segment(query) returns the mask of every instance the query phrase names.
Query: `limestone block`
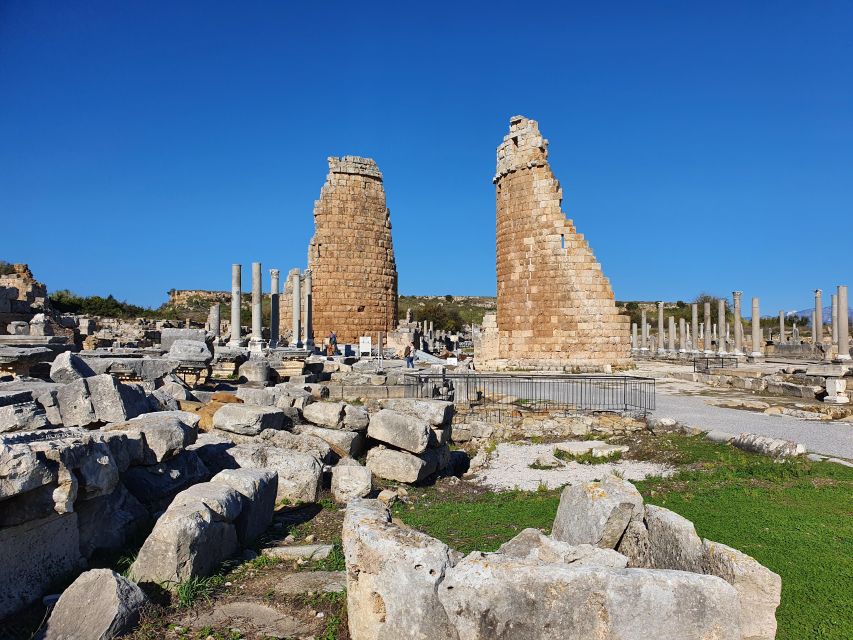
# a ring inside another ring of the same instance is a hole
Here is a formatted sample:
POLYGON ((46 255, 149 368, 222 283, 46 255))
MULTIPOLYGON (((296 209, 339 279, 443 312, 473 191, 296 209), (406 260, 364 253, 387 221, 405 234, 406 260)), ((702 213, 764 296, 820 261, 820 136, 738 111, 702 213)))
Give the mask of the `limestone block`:
POLYGON ((276 501, 278 477, 275 472, 268 470, 247 469, 223 470, 211 479, 211 483, 227 485, 232 488, 242 496, 242 507, 239 515, 234 521, 238 539, 241 545, 248 546, 262 533, 266 530, 272 521, 276 501))
POLYGON ((646 505, 645 523, 648 531, 649 549, 649 567, 657 569, 668 569, 695 572, 701 572, 703 553, 703 547, 692 522, 675 513, 664 508, 653 505, 646 505))
POLYGON ((416 454, 422 453, 426 450, 430 440, 430 425, 425 420, 388 409, 383 409, 372 416, 367 433, 369 437, 379 441, 410 452, 416 454))
POLYGON ((104 433, 118 431, 133 435, 138 435, 141 440, 142 450, 142 464, 150 465, 162 462, 177 455, 197 440, 197 428, 186 423, 198 421, 186 419, 186 412, 175 411, 173 412, 158 412, 141 415, 128 421, 107 425, 104 433))
POLYGON ((89 500, 78 503, 75 509, 78 516, 80 545, 80 551, 87 559, 98 549, 117 550, 124 548, 127 543, 148 521, 148 511, 120 482, 111 493, 89 500))
POLYGON ((428 399, 399 398, 386 400, 383 404, 385 408, 419 418, 428 422, 430 425, 438 427, 448 424, 451 420, 454 414, 454 407, 452 402, 428 399))
POLYGON ((315 402, 303 408, 302 413, 305 420, 317 426, 328 428, 341 428, 344 412, 344 404, 340 402, 315 402))
POLYGON ((79 569, 83 562, 80 552, 76 513, 67 513, 38 520, 33 520, 17 526, 0 528, 0 620, 5 618, 39 599, 57 581, 64 578, 79 569))
POLYGON ((213 355, 203 340, 196 340, 178 339, 171 343, 167 357, 171 360, 175 360, 186 363, 209 364, 213 358, 213 355))
POLYGON ((549 563, 557 562, 576 565, 588 565, 605 566, 620 569, 626 567, 629 558, 611 549, 604 549, 587 544, 573 545, 555 540, 541 533, 538 529, 528 528, 501 546, 496 553, 502 554, 509 557, 549 563))
POLYGON ((68 640, 74 638, 97 640, 111 640, 131 630, 136 626, 146 599, 142 591, 137 585, 109 569, 94 569, 83 573, 63 592, 50 615, 43 636, 44 640, 68 640))
POLYGON ((196 452, 187 450, 174 457, 155 465, 130 467, 122 476, 122 481, 128 490, 138 500, 144 504, 154 504, 165 499, 169 499, 177 492, 196 483, 205 481, 211 476, 209 471, 196 452))
POLYGON ((58 355, 51 364, 50 373, 50 378, 55 382, 64 384, 72 382, 79 379, 90 377, 96 374, 83 359, 73 353, 66 351, 58 355))
POLYGON ((643 520, 643 498, 632 484, 614 476, 608 476, 604 482, 595 482, 582 485, 570 485, 563 490, 552 530, 552 537, 556 540, 566 542, 573 545, 589 544, 604 548, 614 549, 631 521, 643 520))
POLYGON ((260 433, 260 439, 272 445, 283 449, 297 451, 310 454, 323 463, 331 463, 333 458, 331 446, 322 439, 317 436, 306 433, 293 433, 288 431, 267 429, 260 433))
POLYGON ((315 436, 326 442, 332 450, 339 456, 344 457, 357 457, 361 455, 365 446, 366 438, 363 433, 354 431, 346 431, 335 429, 327 429, 310 425, 300 425, 295 429, 301 434, 315 436))
POLYGON ((368 496, 372 490, 372 475, 370 469, 356 464, 337 465, 333 470, 331 488, 334 499, 338 502, 345 503, 354 498, 362 498, 368 496))
POLYGON ((213 416, 213 427, 218 429, 244 435, 258 435, 265 429, 281 429, 284 424, 284 412, 279 408, 242 404, 227 404, 219 409, 213 416))
POLYGON ((277 501, 286 500, 290 502, 316 502, 321 487, 322 465, 314 456, 302 452, 286 450, 264 444, 240 444, 228 449, 226 453, 240 468, 259 469, 268 469, 278 473, 277 501))
POLYGON ((370 419, 367 409, 363 407, 349 404, 344 405, 344 412, 343 425, 345 429, 353 431, 362 431, 368 428, 370 419))

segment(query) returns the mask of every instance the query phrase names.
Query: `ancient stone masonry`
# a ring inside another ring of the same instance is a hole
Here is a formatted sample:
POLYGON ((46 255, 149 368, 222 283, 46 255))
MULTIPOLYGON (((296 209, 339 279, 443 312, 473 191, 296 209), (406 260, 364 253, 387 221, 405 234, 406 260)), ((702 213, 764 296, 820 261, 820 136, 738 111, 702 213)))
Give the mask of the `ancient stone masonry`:
POLYGON ((496 196, 497 222, 497 264, 498 298, 497 306, 498 360, 479 364, 489 368, 535 368, 577 370, 602 370, 610 366, 623 366, 630 363, 630 319, 617 312, 612 289, 584 238, 561 210, 562 190, 548 164, 547 141, 540 134, 537 122, 520 116, 510 119, 510 131, 497 151, 496 196))
POLYGON ((313 277, 313 316, 314 334, 318 343, 334 329, 340 343, 357 342, 359 336, 370 335, 395 329, 397 322, 397 274, 391 235, 390 213, 387 209, 381 174, 373 160, 351 156, 328 158, 330 170, 319 199, 315 202, 314 215, 316 230, 309 247, 308 265, 313 277))

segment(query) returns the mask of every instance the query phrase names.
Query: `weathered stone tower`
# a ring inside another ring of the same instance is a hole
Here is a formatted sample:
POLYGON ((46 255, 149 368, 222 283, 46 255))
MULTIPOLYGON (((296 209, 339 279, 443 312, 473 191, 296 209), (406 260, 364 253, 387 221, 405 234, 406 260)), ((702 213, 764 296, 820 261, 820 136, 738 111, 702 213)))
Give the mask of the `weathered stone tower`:
POLYGON ((510 119, 510 131, 497 150, 496 196, 497 310, 497 352, 495 361, 483 363, 489 368, 530 368, 555 370, 598 371, 630 363, 630 319, 617 311, 612 290, 588 244, 561 210, 562 190, 548 163, 547 141, 540 134, 537 122, 520 116, 510 119))
POLYGON ((390 213, 387 209, 382 175, 373 159, 347 156, 340 158, 332 157, 328 159, 330 170, 314 209, 315 233, 309 245, 308 265, 313 277, 313 314, 314 336, 318 344, 334 329, 340 343, 357 342, 358 337, 393 330, 397 324, 397 274, 391 235, 390 213))

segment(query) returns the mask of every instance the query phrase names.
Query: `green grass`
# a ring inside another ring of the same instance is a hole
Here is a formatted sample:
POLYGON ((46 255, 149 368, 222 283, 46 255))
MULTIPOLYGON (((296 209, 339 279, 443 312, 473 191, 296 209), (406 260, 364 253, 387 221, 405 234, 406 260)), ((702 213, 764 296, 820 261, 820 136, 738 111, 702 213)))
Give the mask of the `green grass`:
POLYGON ((209 600, 215 591, 221 584, 223 580, 222 576, 218 575, 207 577, 193 577, 178 584, 175 591, 178 608, 189 608, 200 600, 209 600))
POLYGON ((603 464, 620 460, 622 456, 621 452, 617 451, 608 456, 595 456, 590 452, 579 454, 573 454, 567 451, 560 449, 554 451, 554 456, 559 460, 591 465, 603 464))
MULTIPOLYGON (((670 435, 655 441, 658 450, 690 468, 668 478, 652 478, 635 483, 647 502, 668 508, 694 521, 698 535, 740 549, 783 577, 782 603, 777 611, 778 640, 846 640, 853 636, 853 469, 829 463, 813 463, 803 460, 782 463, 698 438, 670 435)), ((394 513, 406 523, 440 539, 464 554, 476 549, 490 552, 528 526, 549 532, 559 501, 559 491, 549 491, 493 493, 449 497, 427 490, 414 509, 398 504, 394 513)))

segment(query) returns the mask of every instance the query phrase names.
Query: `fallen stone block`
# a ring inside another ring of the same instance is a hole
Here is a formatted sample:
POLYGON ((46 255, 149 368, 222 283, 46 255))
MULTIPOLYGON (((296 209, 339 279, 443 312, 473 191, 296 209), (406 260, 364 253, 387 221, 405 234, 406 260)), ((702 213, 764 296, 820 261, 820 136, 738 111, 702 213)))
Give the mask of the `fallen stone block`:
POLYGON ((8 404, 4 406, 0 406, 0 433, 4 433, 20 431, 28 431, 41 429, 46 427, 49 423, 48 417, 44 408, 40 403, 31 400, 15 404, 8 404))
POLYGON ((223 470, 212 478, 211 484, 221 484, 229 486, 242 496, 242 507, 238 517, 234 521, 236 528, 237 537, 241 545, 247 546, 269 527, 272 519, 276 501, 278 478, 275 472, 268 470, 245 469, 223 470))
POLYGON ((302 410, 303 418, 308 422, 317 426, 337 429, 341 428, 344 414, 344 404, 340 402, 315 402, 305 406, 302 410))
POLYGON ((337 465, 332 472, 331 491, 336 502, 345 503, 354 498, 364 498, 372 492, 372 475, 370 469, 357 464, 337 465))
POLYGON ((452 402, 440 400, 407 398, 386 399, 382 404, 383 407, 392 410, 427 421, 430 425, 438 427, 448 424, 454 415, 454 407, 452 402))
POLYGON ((146 599, 142 591, 137 585, 109 569, 93 569, 82 574, 64 591, 52 611, 43 635, 44 640, 111 640, 133 629, 137 624, 146 599))
POLYGON ((425 451, 421 456, 416 456, 410 453, 387 448, 380 446, 369 449, 366 465, 374 475, 384 479, 413 484, 446 467, 449 462, 449 450, 446 446, 425 451))
POLYGON ((149 521, 149 512, 120 482, 113 492, 94 499, 81 502, 74 506, 78 519, 81 554, 89 559, 96 550, 121 550, 149 521))
POLYGON ((610 567, 620 569, 626 567, 629 558, 611 549, 605 549, 587 544, 573 545, 555 540, 537 529, 529 528, 524 530, 512 539, 501 546, 496 553, 519 559, 551 563, 556 562, 575 565, 590 565, 610 567))
POLYGON ((76 513, 68 513, 37 520, 33 520, 17 526, 0 528, 0 600, 0 619, 4 619, 42 597, 52 585, 79 570, 83 562, 79 547, 79 537, 76 513))
POLYGON ((193 364, 209 364, 214 357, 203 340, 197 340, 177 339, 171 344, 167 357, 172 360, 177 360, 184 364, 188 363, 193 364))
POLYGON ((562 492, 552 531, 552 538, 574 545, 589 544, 603 548, 615 548, 631 520, 643 520, 643 501, 641 495, 632 484, 614 476, 608 476, 604 482, 597 482, 567 486, 562 492))
POLYGON ((107 425, 104 432, 117 431, 140 435, 142 441, 143 455, 142 464, 150 465, 162 462, 177 455, 197 440, 197 429, 189 424, 199 422, 196 418, 188 419, 186 413, 181 411, 173 412, 158 412, 141 415, 128 421, 107 425))
POLYGON ((160 332, 160 344, 161 348, 167 351, 171 349, 173 344, 179 340, 185 340, 205 343, 206 339, 206 333, 203 329, 185 328, 163 328, 160 332))
POLYGON ((368 428, 370 420, 369 414, 366 408, 350 404, 346 404, 344 410, 343 425, 345 429, 352 431, 362 431, 368 428))
POLYGON ((735 439, 736 435, 728 433, 723 431, 716 430, 712 430, 705 433, 705 438, 713 442, 720 443, 728 443, 735 439))
POLYGON ((267 407, 244 404, 227 404, 216 411, 213 417, 213 428, 243 435, 259 435, 264 429, 282 429, 284 424, 284 412, 280 409, 273 407, 267 407))
POLYGON ((122 481, 130 493, 146 506, 157 508, 165 501, 170 501, 174 494, 191 485, 205 481, 210 477, 210 473, 196 452, 189 450, 156 465, 131 467, 123 474, 122 481))
POLYGON ((305 433, 293 433, 288 431, 267 429, 260 433, 260 439, 272 445, 283 449, 297 451, 310 454, 323 463, 332 463, 332 450, 328 443, 316 435, 305 433))
POLYGON ((665 569, 695 572, 701 572, 703 553, 703 547, 692 522, 669 510, 653 505, 645 505, 645 520, 649 542, 649 558, 648 567, 656 569, 665 569))
POLYGON ((735 437, 732 443, 734 446, 744 450, 768 456, 777 459, 800 456, 806 453, 805 447, 801 444, 786 440, 777 439, 755 434, 743 433, 735 437))
POLYGON ((746 554, 720 543, 704 540, 701 569, 704 574, 713 575, 721 578, 733 586, 738 593, 741 604, 740 623, 743 640, 772 640, 776 637, 777 625, 775 612, 780 603, 782 586, 780 576, 765 567, 746 554))
POLYGON ((228 449, 224 452, 241 468, 260 469, 268 469, 278 473, 277 501, 286 500, 290 502, 316 502, 321 488, 322 472, 322 464, 313 456, 302 452, 286 450, 264 444, 240 444, 228 449))
POLYGON ((430 424, 424 420, 388 409, 382 409, 371 418, 367 433, 368 437, 415 454, 423 453, 427 449, 430 439, 430 424))
POLYGON ((358 457, 363 453, 366 442, 366 437, 362 432, 350 431, 346 431, 335 429, 328 429, 311 425, 299 425, 295 427, 296 433, 315 436, 325 441, 336 454, 341 457, 358 457))
POLYGON ((96 375, 90 366, 83 359, 69 351, 66 351, 58 355, 51 364, 50 373, 50 377, 54 382, 64 384, 72 382, 79 379, 91 377, 96 375))
POLYGON ((300 545, 286 546, 268 547, 261 550, 262 556, 284 560, 294 560, 298 559, 311 560, 319 560, 327 558, 332 551, 333 545, 321 544, 313 544, 309 545, 300 545))
POLYGON ((286 575, 277 581, 275 588, 276 593, 283 595, 296 595, 310 593, 340 593, 346 590, 346 575, 344 571, 312 571, 310 572, 302 572, 286 575))

